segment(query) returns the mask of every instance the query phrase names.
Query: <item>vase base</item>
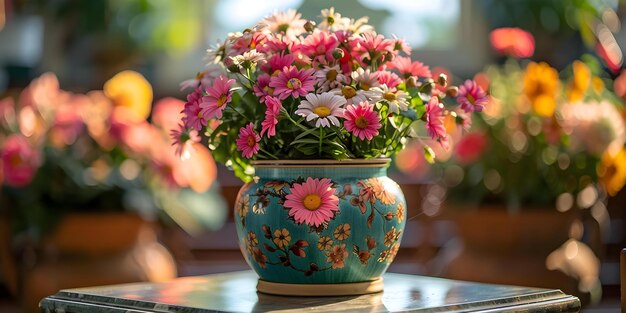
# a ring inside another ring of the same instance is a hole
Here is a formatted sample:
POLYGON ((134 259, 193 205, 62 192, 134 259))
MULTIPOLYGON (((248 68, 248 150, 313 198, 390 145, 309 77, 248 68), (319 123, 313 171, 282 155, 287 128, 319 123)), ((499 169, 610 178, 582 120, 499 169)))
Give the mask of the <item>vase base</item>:
POLYGON ((372 281, 351 283, 331 284, 301 284, 279 283, 271 282, 259 279, 257 286, 257 291, 268 294, 288 296, 336 296, 359 295, 381 292, 383 289, 383 281, 382 276, 372 281))

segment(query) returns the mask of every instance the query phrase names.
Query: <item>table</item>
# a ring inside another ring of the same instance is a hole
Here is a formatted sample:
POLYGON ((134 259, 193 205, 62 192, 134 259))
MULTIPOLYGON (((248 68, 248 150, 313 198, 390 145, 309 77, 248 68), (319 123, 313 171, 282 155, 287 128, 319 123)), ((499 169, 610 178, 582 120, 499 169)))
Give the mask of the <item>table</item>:
POLYGON ((516 311, 529 312, 578 312, 580 308, 580 299, 565 294, 559 290, 486 284, 450 280, 438 278, 390 273, 384 275, 385 288, 383 293, 355 296, 329 297, 291 297, 268 295, 256 292, 257 276, 251 271, 244 271, 212 275, 180 278, 167 283, 142 283, 63 290, 42 300, 40 306, 42 312, 98 312, 178 312, 193 313, 216 312, 257 312, 278 311, 282 313, 299 312, 305 309, 309 312, 427 312, 473 311, 494 312, 516 311))

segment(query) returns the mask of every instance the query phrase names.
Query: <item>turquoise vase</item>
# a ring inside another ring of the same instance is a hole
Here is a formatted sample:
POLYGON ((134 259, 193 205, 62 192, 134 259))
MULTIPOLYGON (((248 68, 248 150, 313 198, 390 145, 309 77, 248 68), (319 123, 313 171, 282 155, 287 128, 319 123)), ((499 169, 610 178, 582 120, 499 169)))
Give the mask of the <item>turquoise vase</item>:
MULTIPOLYGON (((247 262, 260 277, 259 290, 271 293, 288 294, 300 287, 323 284, 328 285, 344 284, 367 287, 364 289, 354 288, 342 293, 357 294, 382 290, 382 283, 372 286, 367 282, 378 282, 398 251, 406 220, 406 202, 400 187, 386 175, 389 159, 369 160, 311 160, 257 161, 253 163, 255 170, 255 180, 241 187, 235 207, 235 216, 240 248, 247 262), (260 283, 282 286, 286 292, 264 287, 260 283)), ((306 289, 294 293, 307 293, 306 289)), ((317 291, 316 296, 325 293, 317 291)))

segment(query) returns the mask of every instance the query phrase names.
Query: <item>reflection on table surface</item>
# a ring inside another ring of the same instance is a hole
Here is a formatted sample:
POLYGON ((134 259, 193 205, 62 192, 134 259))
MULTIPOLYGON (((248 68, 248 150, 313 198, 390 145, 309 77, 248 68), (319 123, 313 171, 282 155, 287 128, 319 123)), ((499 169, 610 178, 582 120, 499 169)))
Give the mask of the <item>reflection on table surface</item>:
POLYGON ((157 309, 161 312, 169 310, 191 312, 205 312, 220 311, 233 312, 298 311, 304 308, 311 312, 362 311, 374 312, 413 311, 421 311, 480 310, 532 304, 557 302, 565 309, 577 311, 579 306, 578 298, 567 296, 558 290, 473 283, 428 277, 388 273, 384 275, 385 289, 382 293, 357 296, 319 297, 291 297, 268 295, 256 292, 257 275, 250 271, 181 278, 170 282, 157 284, 144 283, 76 289, 62 291, 42 302, 43 307, 54 304, 56 309, 65 300, 103 305, 142 309, 157 309))

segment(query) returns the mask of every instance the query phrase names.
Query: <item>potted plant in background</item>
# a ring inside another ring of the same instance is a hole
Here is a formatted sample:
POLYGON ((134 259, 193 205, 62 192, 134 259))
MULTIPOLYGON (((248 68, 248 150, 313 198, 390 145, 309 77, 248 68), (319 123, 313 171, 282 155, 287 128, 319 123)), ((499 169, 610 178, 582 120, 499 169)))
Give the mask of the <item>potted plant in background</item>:
MULTIPOLYGON (((441 183, 448 193, 439 193, 437 203, 447 198, 443 211, 449 213, 467 209, 465 214, 455 216, 463 246, 449 262, 445 275, 454 278, 499 283, 561 288, 593 301, 600 299, 599 262, 590 248, 579 240, 585 239, 594 249, 599 247, 592 225, 608 226, 608 215, 605 204, 606 197, 616 194, 626 182, 626 129, 623 116, 623 106, 616 96, 605 88, 607 79, 601 77, 601 68, 594 58, 585 55, 582 61, 575 61, 561 73, 546 63, 520 62, 512 59, 500 66, 491 66, 476 77, 490 93, 489 105, 481 116, 475 120, 468 134, 456 142, 452 155, 441 175, 441 183)), ((491 34, 495 49, 516 58, 532 56, 533 37, 522 29, 497 29, 491 34)))
POLYGON ((12 288, 24 301, 27 309, 34 310, 40 298, 65 288, 139 281, 162 281, 176 276, 176 266, 170 253, 156 241, 155 219, 164 213, 188 231, 196 231, 213 211, 214 222, 219 221, 220 199, 211 189, 215 176, 215 165, 207 148, 199 145, 189 147, 196 151, 189 161, 202 175, 183 166, 170 143, 170 129, 177 125, 184 102, 170 98, 157 101, 152 112, 152 124, 147 121, 152 108, 152 88, 145 78, 136 72, 124 71, 107 81, 102 91, 91 91, 83 95, 60 90, 56 77, 49 73, 34 80, 22 91, 17 101, 10 97, 0 101, 0 143, 1 165, 0 218, 6 226, 2 245, 5 276, 11 278, 12 288), (11 255, 18 255, 14 268, 6 264, 13 261, 11 255))
MULTIPOLYGON (((266 293, 297 295, 332 295, 369 293, 382 290, 381 276, 397 253, 406 219, 406 204, 399 186, 385 175, 390 156, 401 150, 409 138, 430 138, 445 146, 448 140, 443 123, 444 117, 462 111, 466 118, 472 111, 480 111, 484 103, 484 92, 472 81, 467 82, 468 89, 462 92, 447 86, 445 75, 433 78, 428 66, 410 59, 411 49, 403 40, 376 34, 365 18, 355 19, 344 17, 330 8, 322 11, 322 19, 319 24, 303 19, 297 11, 278 12, 261 20, 257 25, 240 33, 230 34, 227 40, 208 51, 208 68, 181 86, 194 88, 187 98, 183 120, 186 129, 176 141, 184 154, 186 144, 201 140, 190 133, 197 132, 205 139, 215 159, 233 169, 236 175, 247 183, 240 189, 235 208, 236 225, 241 250, 247 261, 260 277, 258 290, 266 293), (457 94, 470 99, 460 108, 454 101, 457 94)), ((432 148, 425 152, 432 158, 432 148)))

